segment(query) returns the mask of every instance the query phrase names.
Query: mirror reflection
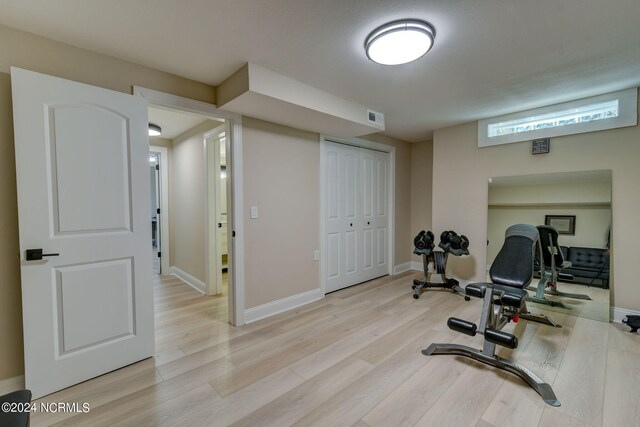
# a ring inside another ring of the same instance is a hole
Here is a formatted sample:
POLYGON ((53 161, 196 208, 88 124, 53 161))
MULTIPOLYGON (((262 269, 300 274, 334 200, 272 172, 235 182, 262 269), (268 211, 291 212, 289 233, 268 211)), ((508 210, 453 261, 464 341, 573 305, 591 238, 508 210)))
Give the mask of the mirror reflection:
POLYGON ((598 170, 549 174, 494 177, 489 180, 488 215, 487 272, 503 244, 505 231, 509 226, 520 223, 539 226, 544 244, 543 264, 545 268, 530 285, 529 292, 532 307, 608 322, 609 316, 610 289, 613 285, 610 276, 610 265, 612 261, 610 234, 612 224, 611 205, 611 170, 598 170), (544 275, 545 286, 537 287, 541 278, 540 274, 544 275))

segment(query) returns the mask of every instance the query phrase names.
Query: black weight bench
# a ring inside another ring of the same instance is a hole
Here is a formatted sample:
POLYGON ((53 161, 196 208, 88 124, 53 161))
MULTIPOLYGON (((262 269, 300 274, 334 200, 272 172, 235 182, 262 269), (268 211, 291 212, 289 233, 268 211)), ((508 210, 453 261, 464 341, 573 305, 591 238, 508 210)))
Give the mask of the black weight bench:
POLYGON ((565 261, 563 254, 558 242, 559 232, 553 227, 540 224, 537 228, 539 233, 541 246, 541 253, 536 256, 536 260, 539 266, 540 272, 540 280, 536 288, 527 285, 527 289, 535 292, 534 296, 530 297, 530 301, 534 302, 567 309, 571 309, 562 302, 558 301, 549 300, 544 297, 545 294, 569 298, 585 300, 591 300, 590 295, 561 292, 557 288, 557 282, 560 274, 560 270, 572 267, 571 262, 565 261))
POLYGON ((31 397, 32 395, 30 390, 20 390, 0 396, 0 402, 3 406, 3 408, 0 412, 0 426, 5 427, 28 427, 30 424, 30 412, 26 406, 31 402, 31 397), (7 409, 4 405, 8 405, 7 409))
POLYGON ((479 334, 484 336, 484 342, 481 350, 458 344, 432 344, 422 352, 425 356, 448 354, 464 356, 515 374, 524 380, 542 397, 545 402, 553 406, 561 406, 550 386, 528 369, 495 354, 496 344, 513 349, 518 347, 517 336, 500 330, 511 321, 517 322, 520 318, 534 321, 556 327, 560 327, 546 316, 533 314, 528 311, 526 302, 529 297, 524 288, 532 281, 534 270, 534 255, 540 248, 537 228, 529 225, 519 224, 507 228, 505 241, 490 270, 491 283, 468 284, 465 289, 466 295, 484 299, 479 325, 455 317, 449 318, 447 324, 450 329, 471 336, 479 334))

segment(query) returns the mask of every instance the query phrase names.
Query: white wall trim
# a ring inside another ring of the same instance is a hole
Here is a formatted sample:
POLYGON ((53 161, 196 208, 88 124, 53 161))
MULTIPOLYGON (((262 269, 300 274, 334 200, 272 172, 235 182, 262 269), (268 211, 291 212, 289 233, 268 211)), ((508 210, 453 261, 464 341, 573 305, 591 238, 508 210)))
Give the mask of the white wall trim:
POLYGON ((14 377, 8 378, 0 381, 0 395, 8 394, 15 391, 25 389, 25 379, 24 375, 20 375, 14 377))
POLYGON ((319 176, 318 176, 320 187, 320 225, 319 229, 320 235, 319 241, 320 259, 319 268, 320 266, 320 289, 323 295, 326 294, 326 259, 325 261, 326 247, 325 239, 326 231, 326 221, 325 221, 327 209, 325 205, 326 195, 326 187, 324 173, 327 161, 326 154, 326 142, 323 136, 320 134, 320 161, 319 176))
POLYGON ((163 92, 134 85, 133 88, 133 95, 145 98, 150 104, 165 106, 170 108, 187 112, 200 112, 206 114, 214 115, 219 117, 230 118, 231 113, 217 109, 216 105, 163 92))
POLYGON ((228 214, 228 238, 229 292, 229 318, 234 326, 244 325, 245 292, 244 243, 244 237, 243 233, 244 225, 243 172, 242 117, 234 114, 231 123, 231 134, 227 141, 227 169, 230 173, 232 178, 228 188, 228 206, 232 207, 231 215, 228 214))
POLYGON ((405 263, 394 266, 393 273, 393 275, 401 274, 402 273, 411 270, 412 264, 411 262, 405 262, 405 263))
POLYGON ((278 300, 245 310, 244 317, 245 323, 250 323, 275 315, 324 298, 324 294, 323 289, 319 288, 313 290, 298 294, 278 300))
POLYGON ((159 154, 160 180, 160 207, 161 211, 160 216, 160 249, 162 253, 160 258, 162 274, 170 274, 170 256, 169 213, 169 192, 168 190, 169 186, 168 171, 169 167, 168 150, 166 147, 150 145, 150 152, 159 154))
POLYGON ((238 326, 244 324, 244 252, 243 229, 244 222, 242 164, 242 116, 218 109, 216 105, 137 86, 133 86, 133 94, 147 100, 150 104, 182 111, 206 115, 229 120, 231 124, 231 130, 229 140, 230 148, 227 162, 232 184, 230 195, 232 203, 228 205, 230 214, 228 218, 228 233, 232 236, 229 240, 229 319, 232 324, 238 326))
POLYGON ((628 315, 640 315, 640 311, 631 310, 622 308, 614 307, 612 307, 614 306, 610 307, 610 318, 612 322, 618 323, 622 323, 622 320, 628 315))
POLYGON ((173 265, 170 270, 172 275, 180 279, 199 292, 205 295, 206 286, 205 282, 202 281, 181 269, 173 265))
POLYGON ((424 269, 423 262, 413 261, 411 261, 411 270, 420 271, 422 272, 424 269))

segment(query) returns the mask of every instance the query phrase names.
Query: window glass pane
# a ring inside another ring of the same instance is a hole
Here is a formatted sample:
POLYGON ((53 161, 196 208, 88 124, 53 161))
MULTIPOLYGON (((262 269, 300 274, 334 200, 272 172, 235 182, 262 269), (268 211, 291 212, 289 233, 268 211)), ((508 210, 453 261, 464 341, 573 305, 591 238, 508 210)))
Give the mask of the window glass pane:
POLYGON ((522 133, 536 130, 563 126, 571 124, 590 122, 600 120, 619 117, 619 99, 593 104, 576 108, 548 113, 530 117, 489 124, 487 129, 489 138, 512 134, 522 133))

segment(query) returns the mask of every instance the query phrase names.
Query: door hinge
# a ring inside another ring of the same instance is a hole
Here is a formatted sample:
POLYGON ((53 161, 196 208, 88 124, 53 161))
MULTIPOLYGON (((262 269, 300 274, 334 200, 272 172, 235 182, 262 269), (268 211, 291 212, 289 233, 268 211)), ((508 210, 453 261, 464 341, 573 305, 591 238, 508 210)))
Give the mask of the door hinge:
POLYGON ((160 214, 160 208, 157 208, 157 214, 160 214))
POLYGON ((161 258, 161 252, 158 252, 158 258, 161 258))
POLYGON ((159 168, 159 165, 157 164, 156 163, 155 168, 158 172, 159 168))

